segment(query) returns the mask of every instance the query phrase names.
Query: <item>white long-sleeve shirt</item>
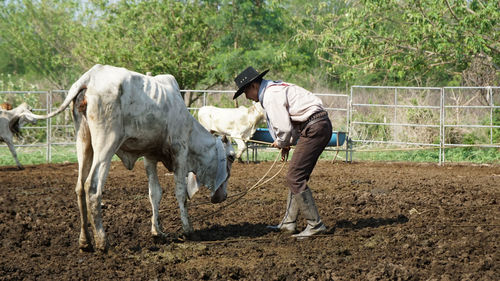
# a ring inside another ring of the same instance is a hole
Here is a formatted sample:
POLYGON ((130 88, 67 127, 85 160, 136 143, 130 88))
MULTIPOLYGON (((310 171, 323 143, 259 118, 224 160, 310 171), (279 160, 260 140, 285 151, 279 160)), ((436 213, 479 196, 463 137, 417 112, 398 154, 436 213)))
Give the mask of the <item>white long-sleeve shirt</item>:
POLYGON ((281 81, 262 80, 261 86, 259 90, 259 100, 265 110, 269 130, 274 140, 277 140, 278 147, 281 148, 291 145, 298 137, 298 129, 291 122, 304 122, 314 113, 323 110, 322 100, 310 92, 299 86, 281 81))

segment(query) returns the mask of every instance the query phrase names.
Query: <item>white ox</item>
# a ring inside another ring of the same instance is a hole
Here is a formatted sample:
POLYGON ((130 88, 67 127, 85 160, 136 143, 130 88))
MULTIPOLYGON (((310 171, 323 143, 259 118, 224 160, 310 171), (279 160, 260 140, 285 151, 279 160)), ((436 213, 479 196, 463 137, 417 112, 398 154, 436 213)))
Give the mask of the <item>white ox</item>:
POLYGON ((32 118, 49 118, 61 112, 71 103, 77 138, 76 142, 79 170, 76 190, 81 220, 81 230, 78 247, 83 250, 92 250, 88 228, 88 220, 92 225, 96 249, 103 251, 107 249, 107 244, 101 218, 101 196, 113 154, 117 154, 128 169, 132 169, 137 159, 143 155, 149 184, 149 196, 152 207, 151 230, 153 236, 163 236, 158 220, 158 209, 162 192, 157 173, 157 162, 162 162, 169 170, 174 172, 175 186, 175 194, 180 208, 182 225, 185 234, 190 234, 193 230, 188 215, 187 200, 200 184, 212 190, 212 203, 223 202, 227 198, 226 188, 234 153, 229 142, 223 144, 220 138, 214 137, 197 122, 188 111, 180 94, 178 84, 172 75, 162 75, 157 79, 121 68, 111 66, 95 65, 72 85, 62 105, 54 112, 46 116, 31 115, 32 118))
POLYGON ((0 140, 6 143, 16 163, 19 170, 25 169, 24 168, 17 158, 17 154, 13 142, 13 135, 20 137, 20 129, 24 123, 32 122, 25 117, 27 113, 31 115, 31 107, 24 103, 13 109, 11 105, 4 102, 1 107, 6 109, 11 108, 11 110, 0 110, 0 140), (5 104, 9 105, 4 107, 4 103, 5 104))
POLYGON ((236 158, 240 161, 243 153, 247 148, 246 142, 250 139, 255 132, 258 124, 260 122, 265 118, 264 111, 260 103, 254 103, 253 105, 247 108, 243 106, 236 108, 220 108, 212 106, 204 106, 199 109, 198 116, 199 122, 208 130, 213 133, 227 136, 234 139, 238 147, 236 158))

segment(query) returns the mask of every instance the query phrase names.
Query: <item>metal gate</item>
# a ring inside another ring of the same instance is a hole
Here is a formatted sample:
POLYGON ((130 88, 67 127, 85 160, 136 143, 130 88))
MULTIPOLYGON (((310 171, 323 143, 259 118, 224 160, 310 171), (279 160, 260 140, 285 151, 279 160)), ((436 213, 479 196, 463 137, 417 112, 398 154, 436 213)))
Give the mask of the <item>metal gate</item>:
POLYGON ((500 116, 500 87, 446 87, 442 88, 430 87, 401 87, 379 86, 351 86, 349 113, 350 118, 349 131, 350 140, 358 146, 354 151, 362 151, 368 149, 374 149, 367 144, 379 144, 393 146, 388 150, 423 149, 439 149, 439 164, 445 163, 445 149, 453 147, 500 147, 500 144, 493 141, 494 132, 500 128, 499 124, 494 124, 494 118, 500 116), (484 133, 489 130, 489 143, 465 143, 469 140, 462 138, 453 138, 453 134, 460 135, 484 133))

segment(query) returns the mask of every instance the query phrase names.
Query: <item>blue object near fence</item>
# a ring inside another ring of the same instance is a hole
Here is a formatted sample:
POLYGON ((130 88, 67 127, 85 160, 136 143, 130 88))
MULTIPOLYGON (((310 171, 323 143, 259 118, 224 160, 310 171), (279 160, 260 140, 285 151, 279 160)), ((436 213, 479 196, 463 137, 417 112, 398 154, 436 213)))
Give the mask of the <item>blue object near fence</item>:
MULTIPOLYGON (((254 140, 271 143, 274 141, 270 134, 268 129, 266 128, 257 128, 256 132, 254 134, 250 140, 254 140)), ((332 134, 331 138, 327 146, 341 146, 345 143, 346 134, 345 132, 341 132, 333 131, 332 134)))

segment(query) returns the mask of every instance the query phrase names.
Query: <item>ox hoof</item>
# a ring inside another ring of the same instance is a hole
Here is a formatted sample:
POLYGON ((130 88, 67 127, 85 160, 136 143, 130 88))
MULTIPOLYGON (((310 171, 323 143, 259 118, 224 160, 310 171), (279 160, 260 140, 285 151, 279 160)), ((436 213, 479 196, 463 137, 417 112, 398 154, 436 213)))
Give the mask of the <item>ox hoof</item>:
POLYGON ((106 240, 102 240, 104 241, 96 241, 96 246, 95 246, 97 251, 101 253, 106 253, 108 250, 109 246, 106 240))
POLYGON ((101 253, 107 253, 109 248, 107 244, 104 246, 102 246, 96 247, 98 252, 101 253))
POLYGON ((171 235, 167 235, 166 233, 160 232, 152 235, 154 243, 165 244, 166 244, 172 241, 172 240, 176 240, 176 237, 172 237, 171 235))
POLYGON ((167 234, 160 230, 158 229, 160 228, 152 228, 151 233, 153 237, 164 238, 168 236, 167 234))
POLYGON ((84 253, 94 252, 94 250, 92 246, 93 245, 87 244, 84 245, 80 244, 79 247, 79 249, 81 253, 86 252, 84 253))
POLYGON ((18 166, 18 168, 17 166, 18 170, 22 170, 26 169, 22 166, 18 166))

